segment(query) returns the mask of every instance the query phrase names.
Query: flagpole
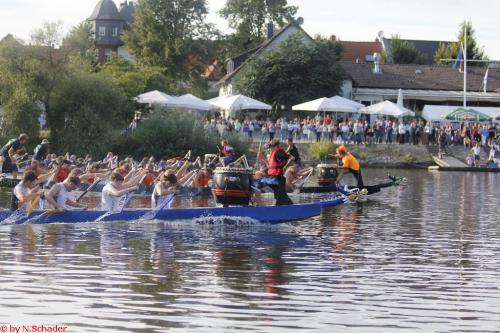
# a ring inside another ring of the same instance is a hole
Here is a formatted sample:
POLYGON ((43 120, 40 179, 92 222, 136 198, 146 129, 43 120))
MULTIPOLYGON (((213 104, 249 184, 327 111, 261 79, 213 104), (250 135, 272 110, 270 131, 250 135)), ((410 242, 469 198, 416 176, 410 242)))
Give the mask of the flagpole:
POLYGON ((464 84, 463 91, 464 89, 463 102, 463 107, 466 108, 467 106, 467 43, 467 22, 464 26, 464 42, 463 46, 464 62, 464 84))

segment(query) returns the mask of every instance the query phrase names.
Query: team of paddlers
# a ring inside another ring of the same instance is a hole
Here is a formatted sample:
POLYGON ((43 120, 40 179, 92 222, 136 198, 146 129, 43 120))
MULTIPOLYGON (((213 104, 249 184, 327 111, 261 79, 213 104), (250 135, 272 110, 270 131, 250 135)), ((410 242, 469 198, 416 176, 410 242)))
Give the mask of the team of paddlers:
MULTIPOLYGON (((42 206, 49 205, 52 209, 63 210, 78 208, 87 209, 80 201, 85 192, 77 198, 77 190, 83 185, 93 187, 99 182, 106 180, 106 185, 102 188, 101 203, 102 209, 109 211, 117 210, 123 203, 125 197, 140 187, 152 188, 151 205, 154 210, 164 198, 175 194, 180 186, 203 188, 209 187, 215 170, 222 169, 240 168, 250 169, 245 157, 236 158, 236 151, 224 139, 219 148, 219 154, 205 155, 203 161, 199 157, 190 163, 190 152, 183 157, 157 161, 152 157, 137 162, 130 156, 120 160, 110 151, 103 160, 93 161, 91 154, 79 159, 74 155, 59 156, 49 153, 49 142, 45 138, 35 149, 30 159, 24 147, 28 139, 27 134, 21 134, 16 138, 11 140, 0 149, 0 159, 2 174, 11 173, 13 178, 17 177, 18 165, 23 165, 24 169, 21 181, 14 189, 12 195, 11 210, 29 210, 38 205, 42 206)), ((293 204, 287 194, 302 182, 301 187, 312 173, 313 167, 303 168, 298 149, 290 138, 286 143, 286 149, 281 147, 278 139, 273 139, 266 144, 267 154, 262 152, 260 147, 250 180, 253 191, 260 192, 269 189, 273 190, 277 205, 288 205, 293 204)), ((343 146, 339 146, 335 157, 342 160, 342 165, 331 165, 339 170, 337 182, 341 179, 346 171, 351 172, 357 180, 358 188, 363 186, 360 167, 356 158, 343 146)))

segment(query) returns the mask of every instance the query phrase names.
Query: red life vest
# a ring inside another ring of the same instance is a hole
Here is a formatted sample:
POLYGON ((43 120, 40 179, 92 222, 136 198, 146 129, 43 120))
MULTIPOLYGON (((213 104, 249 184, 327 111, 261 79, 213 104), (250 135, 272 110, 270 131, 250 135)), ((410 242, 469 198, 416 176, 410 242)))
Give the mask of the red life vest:
POLYGON ((232 157, 234 155, 234 151, 231 146, 225 145, 223 148, 223 152, 225 157, 232 157), (227 147, 231 148, 229 151, 227 148, 227 147))
POLYGON ((284 166, 287 164, 287 160, 282 160, 284 161, 278 162, 276 159, 277 155, 280 151, 286 154, 286 151, 281 147, 279 147, 272 152, 268 162, 268 167, 269 167, 268 171, 268 175, 273 176, 278 176, 282 174, 284 166))

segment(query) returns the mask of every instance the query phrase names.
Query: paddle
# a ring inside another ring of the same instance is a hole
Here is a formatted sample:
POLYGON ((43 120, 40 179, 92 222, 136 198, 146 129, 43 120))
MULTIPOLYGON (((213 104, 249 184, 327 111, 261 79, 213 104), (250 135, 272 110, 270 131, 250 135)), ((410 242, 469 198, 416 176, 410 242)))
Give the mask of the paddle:
POLYGON ((146 213, 139 219, 141 220, 153 220, 161 210, 165 209, 170 209, 170 206, 175 196, 175 193, 168 196, 164 197, 164 202, 163 202, 157 206, 157 207, 146 213))
POLYGON ((76 202, 79 202, 86 194, 97 186, 101 181, 102 180, 98 177, 96 177, 93 183, 76 199, 76 202))
POLYGON ((64 209, 50 209, 46 210, 39 215, 25 221, 23 224, 32 224, 40 219, 40 218, 45 217, 49 215, 57 213, 61 213, 65 211, 64 209))

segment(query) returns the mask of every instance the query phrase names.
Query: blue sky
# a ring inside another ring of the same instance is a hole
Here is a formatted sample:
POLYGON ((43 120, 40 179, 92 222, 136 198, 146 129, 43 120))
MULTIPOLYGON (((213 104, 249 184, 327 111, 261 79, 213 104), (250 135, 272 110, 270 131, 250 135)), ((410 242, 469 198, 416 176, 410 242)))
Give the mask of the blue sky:
MULTIPOLYGON (((455 40, 459 23, 466 18, 472 20, 479 41, 491 59, 500 60, 500 30, 497 17, 500 12, 500 1, 494 0, 438 0, 351 0, 289 0, 290 4, 299 6, 299 15, 305 19, 304 28, 311 34, 336 35, 343 40, 373 41, 379 31, 383 31, 387 37, 398 32, 403 38, 414 39, 455 40)), ((66 29, 89 16, 98 0, 0 0, 0 38, 9 32, 26 40, 33 29, 40 26, 44 20, 55 21, 60 19, 64 22, 66 29)), ((208 0, 210 11, 209 20, 215 23, 223 30, 227 30, 226 24, 216 13, 224 4, 225 0, 208 0)), ((121 1, 115 0, 117 4, 121 1)))

